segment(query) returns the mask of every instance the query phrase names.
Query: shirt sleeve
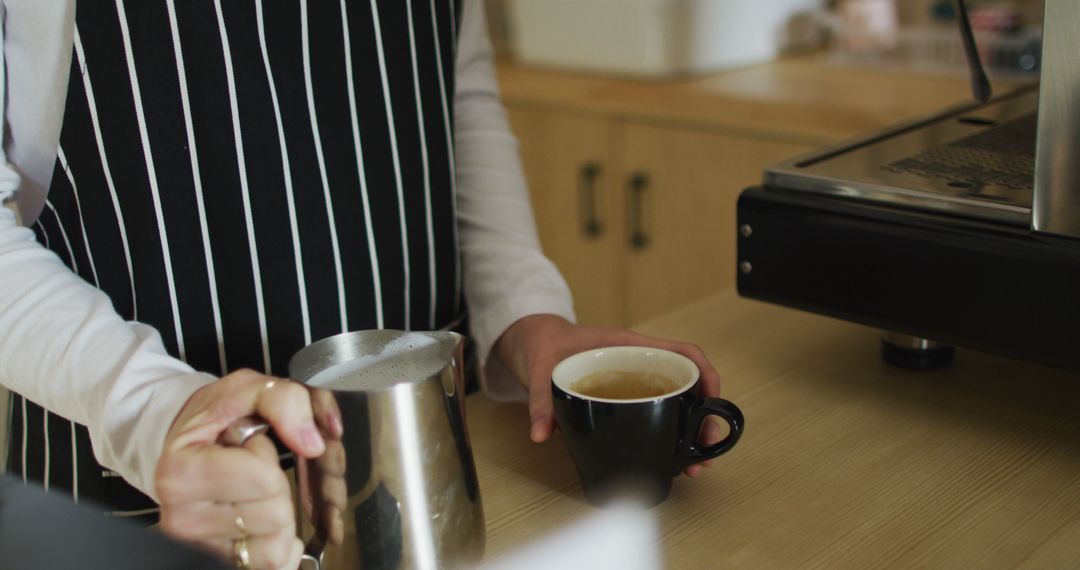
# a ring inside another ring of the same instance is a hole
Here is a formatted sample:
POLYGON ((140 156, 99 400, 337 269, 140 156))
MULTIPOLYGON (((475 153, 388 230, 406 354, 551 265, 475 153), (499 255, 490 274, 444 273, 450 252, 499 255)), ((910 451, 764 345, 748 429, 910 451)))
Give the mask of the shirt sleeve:
POLYGON ((568 286, 556 267, 542 253, 518 152, 517 141, 511 133, 497 88, 483 5, 480 0, 465 0, 456 62, 455 129, 457 208, 466 301, 469 308, 470 331, 478 350, 481 386, 490 397, 497 399, 519 399, 527 395, 524 389, 492 350, 494 344, 506 329, 517 320, 533 314, 552 314, 574 321, 572 301, 568 286))
MULTIPOLYGON (((55 413, 89 427, 96 459, 153 498, 153 476, 167 430, 190 394, 214 378, 199 373, 167 353, 157 331, 147 326, 124 321, 116 312, 107 296, 69 270, 54 253, 38 244, 32 231, 20 226, 12 209, 0 206, 0 384, 55 413)), ((21 179, 0 149, 0 203, 16 198, 21 179)), ((0 57, 0 97, 6 114, 4 58, 0 57)), ((6 121, 0 121, 0 140, 6 130, 6 121)), ((0 25, 0 46, 4 42, 0 25)))

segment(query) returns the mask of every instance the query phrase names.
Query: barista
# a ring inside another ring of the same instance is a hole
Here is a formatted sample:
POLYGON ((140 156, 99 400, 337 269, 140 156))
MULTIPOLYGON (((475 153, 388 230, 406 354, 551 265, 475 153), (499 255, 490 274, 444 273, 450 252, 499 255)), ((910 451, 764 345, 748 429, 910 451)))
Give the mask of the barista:
POLYGON ((553 429, 548 377, 557 360, 597 345, 655 345, 687 354, 702 368, 705 393, 718 396, 718 375, 697 348, 624 331, 575 326, 569 293, 557 270, 541 255, 516 152, 497 94, 480 0, 264 1, 87 0, 81 1, 0 0, 3 8, 6 167, 0 170, 0 200, 15 197, 25 228, 0 207, 0 380, 14 391, 9 471, 81 500, 103 501, 114 515, 160 520, 165 532, 230 557, 241 567, 294 567, 300 555, 288 489, 274 446, 262 435, 237 450, 215 444, 226 425, 253 412, 267 418, 288 448, 304 457, 318 457, 342 430, 337 416, 313 417, 305 389, 279 380, 292 353, 314 340, 349 330, 384 328, 428 330, 456 326, 467 307, 487 394, 497 398, 528 397, 533 441, 545 441, 553 429))

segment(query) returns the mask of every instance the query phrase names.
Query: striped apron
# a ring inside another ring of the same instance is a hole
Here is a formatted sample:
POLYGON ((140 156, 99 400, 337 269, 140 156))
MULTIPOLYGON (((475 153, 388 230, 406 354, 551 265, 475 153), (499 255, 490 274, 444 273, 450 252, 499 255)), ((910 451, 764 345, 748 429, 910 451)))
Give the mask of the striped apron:
MULTIPOLYGON (((290 356, 309 342, 345 331, 378 328, 434 330, 448 325, 460 311, 460 273, 455 212, 452 122, 456 41, 461 8, 454 0, 78 0, 71 75, 55 169, 45 208, 33 228, 39 240, 80 276, 109 295, 120 316, 156 327, 170 353, 199 370, 219 375, 244 367, 284 376, 290 356)), ((154 503, 94 460, 87 429, 16 396, 12 398, 9 471, 75 497, 102 502, 113 514, 156 519, 154 503)))

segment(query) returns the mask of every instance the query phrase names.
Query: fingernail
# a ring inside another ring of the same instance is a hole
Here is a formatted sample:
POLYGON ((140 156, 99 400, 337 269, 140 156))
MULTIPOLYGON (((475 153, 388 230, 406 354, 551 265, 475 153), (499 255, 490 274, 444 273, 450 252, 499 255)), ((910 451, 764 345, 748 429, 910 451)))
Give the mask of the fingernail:
POLYGON ((531 430, 531 439, 535 442, 540 442, 543 435, 545 424, 547 420, 547 415, 540 415, 533 419, 531 430))
POLYGON ((312 422, 300 429, 300 438, 301 444, 308 453, 318 454, 323 452, 325 448, 323 439, 318 430, 312 422))
POLYGON ((327 414, 327 422, 331 429, 333 435, 339 438, 343 435, 344 431, 342 420, 338 414, 332 413, 327 414))

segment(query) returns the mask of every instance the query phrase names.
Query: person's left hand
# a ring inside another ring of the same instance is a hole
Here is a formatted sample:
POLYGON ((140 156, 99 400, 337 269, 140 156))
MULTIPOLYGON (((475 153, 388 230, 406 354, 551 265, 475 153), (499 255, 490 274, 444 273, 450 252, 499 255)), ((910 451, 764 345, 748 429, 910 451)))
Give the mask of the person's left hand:
MULTIPOLYGON (((580 326, 554 315, 533 315, 517 321, 501 336, 495 348, 499 355, 525 385, 529 394, 529 408, 531 420, 531 439, 538 443, 548 440, 555 427, 550 379, 552 370, 558 362, 576 353, 607 346, 646 346, 664 349, 681 354, 691 359, 701 371, 699 387, 703 397, 720 397, 720 377, 701 349, 693 344, 652 338, 627 330, 580 326)), ((720 429, 716 422, 706 422, 701 438, 703 443, 710 444, 720 441, 720 429)), ((699 474, 703 466, 710 466, 711 460, 686 468, 685 474, 692 477, 699 474)))

